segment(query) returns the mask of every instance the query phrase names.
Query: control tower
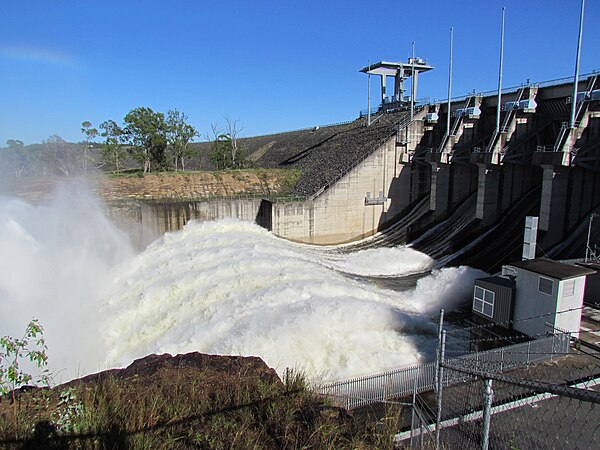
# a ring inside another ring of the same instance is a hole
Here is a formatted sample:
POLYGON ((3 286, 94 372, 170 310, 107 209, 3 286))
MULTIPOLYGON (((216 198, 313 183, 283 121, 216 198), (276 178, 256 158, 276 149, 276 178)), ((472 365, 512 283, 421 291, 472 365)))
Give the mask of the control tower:
POLYGON ((428 71, 434 68, 423 59, 415 56, 415 58, 409 58, 407 62, 395 62, 381 61, 362 68, 360 72, 372 75, 379 75, 381 78, 381 105, 384 110, 399 108, 406 105, 410 102, 410 98, 416 101, 416 96, 419 73, 428 71), (386 84, 388 75, 394 77, 394 93, 393 97, 387 97, 386 84), (412 82, 411 95, 407 97, 405 95, 404 81, 412 76, 412 82))

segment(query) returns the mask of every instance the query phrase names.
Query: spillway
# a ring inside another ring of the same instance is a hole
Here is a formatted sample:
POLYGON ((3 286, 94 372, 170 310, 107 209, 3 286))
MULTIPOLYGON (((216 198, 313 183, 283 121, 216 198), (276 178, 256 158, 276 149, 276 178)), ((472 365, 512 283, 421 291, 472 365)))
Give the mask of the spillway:
POLYGON ((87 197, 66 197, 47 206, 34 206, 12 199, 0 199, 0 285, 0 334, 17 335, 31 317, 37 317, 46 328, 52 370, 64 380, 101 369, 127 365, 135 358, 152 353, 180 353, 194 351, 223 354, 257 355, 282 373, 287 367, 305 370, 313 379, 334 380, 417 363, 432 358, 435 332, 432 318, 440 307, 450 308, 468 298, 476 271, 465 267, 440 269, 427 273, 435 261, 423 254, 407 247, 377 248, 347 253, 285 241, 253 223, 230 219, 207 222, 190 222, 180 231, 165 234, 139 254, 133 254, 124 235, 102 215, 102 208, 87 197), (400 291, 380 288, 369 281, 370 276, 402 279, 422 273, 411 286, 400 291), (74 202, 85 209, 84 214, 73 215, 74 202))

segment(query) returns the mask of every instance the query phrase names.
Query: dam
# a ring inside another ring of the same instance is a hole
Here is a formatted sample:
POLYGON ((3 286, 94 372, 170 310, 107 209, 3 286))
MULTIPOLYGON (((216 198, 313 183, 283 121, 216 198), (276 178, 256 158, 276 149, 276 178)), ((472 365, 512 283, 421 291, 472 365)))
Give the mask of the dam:
POLYGON ((391 246, 408 243, 436 258, 445 258, 446 263, 469 264, 489 271, 497 269, 502 262, 519 258, 525 215, 539 215, 539 247, 545 254, 562 258, 575 257, 584 251, 588 216, 600 207, 600 73, 583 74, 577 79, 575 99, 573 77, 540 82, 529 82, 497 91, 473 92, 465 96, 437 101, 416 99, 417 79, 433 67, 420 57, 405 62, 380 62, 361 69, 365 74, 381 77, 381 102, 378 107, 362 112, 354 121, 275 134, 239 139, 255 167, 299 168, 302 173, 291 200, 263 197, 172 203, 142 203, 134 214, 157 234, 179 228, 190 219, 215 219, 229 217, 252 220, 280 237, 300 243, 327 245, 357 242, 356 247, 391 246), (387 96, 386 80, 390 76, 394 81, 393 96, 387 96), (568 117, 574 111, 576 120, 571 124, 568 117), (408 96, 404 84, 412 80, 408 96))
POLYGON ((498 129, 498 93, 475 93, 445 101, 416 101, 416 85, 407 99, 403 78, 429 66, 424 60, 370 65, 366 70, 396 70, 394 94, 349 122, 239 140, 255 167, 295 168, 301 175, 290 198, 262 195, 252 197, 147 201, 130 199, 100 204, 80 186, 60 192, 51 203, 30 204, 11 197, 0 199, 2 267, 1 283, 3 328, 15 335, 14 326, 35 315, 47 327, 49 347, 55 349, 52 368, 68 376, 128 364, 132 359, 152 353, 200 351, 223 354, 259 355, 283 374, 287 367, 301 367, 317 379, 338 380, 432 360, 435 349, 435 327, 431 319, 441 307, 454 311, 472 295, 474 279, 508 261, 520 258, 525 215, 540 216, 539 248, 542 254, 561 258, 584 251, 589 214, 599 208, 598 141, 598 85, 596 73, 583 75, 577 86, 577 126, 564 127, 572 107, 570 79, 528 84, 502 90, 498 129), (111 220, 120 217, 143 226, 141 252, 111 220), (391 279, 402 281, 394 286, 384 283, 391 279))

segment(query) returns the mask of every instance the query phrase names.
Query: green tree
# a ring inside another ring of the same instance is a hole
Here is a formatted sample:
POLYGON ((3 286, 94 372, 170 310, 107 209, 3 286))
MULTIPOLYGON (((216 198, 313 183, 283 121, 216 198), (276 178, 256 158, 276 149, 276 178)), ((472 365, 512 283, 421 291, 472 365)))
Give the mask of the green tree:
POLYGON ((231 153, 232 144, 230 136, 226 134, 218 134, 213 141, 213 146, 212 150, 209 154, 209 158, 217 170, 221 170, 225 169, 232 168, 231 153))
POLYGON ((155 112, 150 108, 146 107, 139 107, 132 110, 125 116, 124 121, 126 125, 124 129, 124 136, 126 136, 129 144, 133 146, 134 150, 134 155, 139 161, 143 162, 144 173, 149 172, 153 167, 159 170, 164 168, 166 162, 165 153, 167 146, 167 126, 163 113, 155 112))
POLYGON ((73 159, 71 155, 66 141, 61 137, 57 135, 51 135, 48 139, 44 140, 42 144, 45 148, 39 156, 42 161, 44 177, 47 175, 49 170, 51 175, 57 170, 65 176, 69 176, 73 165, 73 159))
POLYGON ((20 140, 9 139, 9 140, 5 141, 9 148, 21 148, 24 146, 24 142, 20 140))
POLYGON ((213 141, 213 148, 209 155, 210 160, 215 166, 217 170, 224 169, 236 169, 245 167, 247 164, 243 148, 239 145, 238 136, 241 130, 238 125, 238 121, 232 121, 226 117, 226 126, 223 130, 216 124, 211 125, 214 138, 213 141))
POLYGON ((19 177, 22 176, 25 169, 28 164, 28 160, 23 141, 14 139, 10 139, 6 141, 8 147, 6 151, 9 168, 13 171, 15 177, 19 177))
POLYGON ((101 144, 103 160, 108 164, 112 164, 118 173, 122 170, 124 156, 125 156, 122 144, 123 138, 123 130, 114 120, 108 120, 100 124, 100 129, 104 130, 100 135, 105 139, 101 144))
POLYGON ((191 143, 198 134, 195 128, 187 122, 188 116, 174 108, 174 110, 168 110, 166 122, 167 124, 167 138, 170 150, 170 156, 174 164, 175 171, 178 171, 178 162, 181 162, 181 168, 185 171, 185 161, 186 157, 190 157, 194 155, 189 147, 189 143, 191 143))
POLYGON ((81 131, 84 136, 84 141, 82 142, 84 150, 83 158, 82 163, 82 171, 87 174, 88 171, 88 162, 90 158, 92 148, 94 139, 98 137, 99 133, 97 129, 93 127, 91 121, 84 121, 81 125, 81 131))
POLYGON ((49 380, 47 366, 48 359, 47 352, 47 348, 43 334, 43 328, 39 323, 37 319, 33 319, 27 326, 23 337, 19 339, 7 336, 0 338, 0 394, 5 394, 11 391, 14 399, 14 390, 30 381, 35 377, 21 367, 23 360, 27 360, 39 369, 43 369, 36 381, 48 384, 49 380))

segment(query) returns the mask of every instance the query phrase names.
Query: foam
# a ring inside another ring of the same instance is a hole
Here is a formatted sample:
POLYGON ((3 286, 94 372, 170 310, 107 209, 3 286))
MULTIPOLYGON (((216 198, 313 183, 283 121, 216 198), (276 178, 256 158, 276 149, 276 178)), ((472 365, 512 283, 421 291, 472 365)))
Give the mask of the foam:
MULTIPOLYGON (((367 283, 353 280, 328 267, 332 260, 315 249, 281 240, 253 224, 231 220, 190 224, 180 232, 165 235, 127 266, 116 283, 105 314, 113 319, 106 330, 110 364, 125 365, 133 358, 155 352, 179 353, 196 350, 210 353, 256 355, 281 372, 287 367, 300 367, 314 377, 329 379, 345 378, 418 363, 431 356, 433 349, 433 328, 428 319, 442 303, 463 300, 470 290, 473 276, 468 268, 438 270, 418 281, 417 288, 404 294, 380 289, 367 283)), ((356 256, 337 255, 336 266, 347 269, 356 266, 356 256)), ((395 273, 400 266, 390 259, 395 273)), ((412 272, 416 264, 404 264, 412 272)), ((420 256, 418 266, 428 259, 420 256)))
POLYGON ((45 327, 52 371, 59 382, 102 369, 129 365, 133 359, 153 353, 182 353, 192 351, 223 354, 259 356, 282 374, 286 367, 300 368, 316 379, 341 379, 419 363, 433 357, 434 327, 430 319, 442 306, 449 308, 469 298, 476 271, 466 268, 436 269, 419 280, 415 289, 399 292, 382 289, 344 274, 400 276, 430 269, 432 259, 406 247, 367 250, 349 254, 338 254, 330 247, 326 249, 286 242, 252 223, 230 220, 188 224, 182 231, 166 234, 135 256, 127 239, 104 215, 99 201, 88 194, 84 185, 75 184, 57 193, 52 203, 35 206, 13 198, 0 199, 0 334, 19 336, 29 320, 36 316, 45 327))

